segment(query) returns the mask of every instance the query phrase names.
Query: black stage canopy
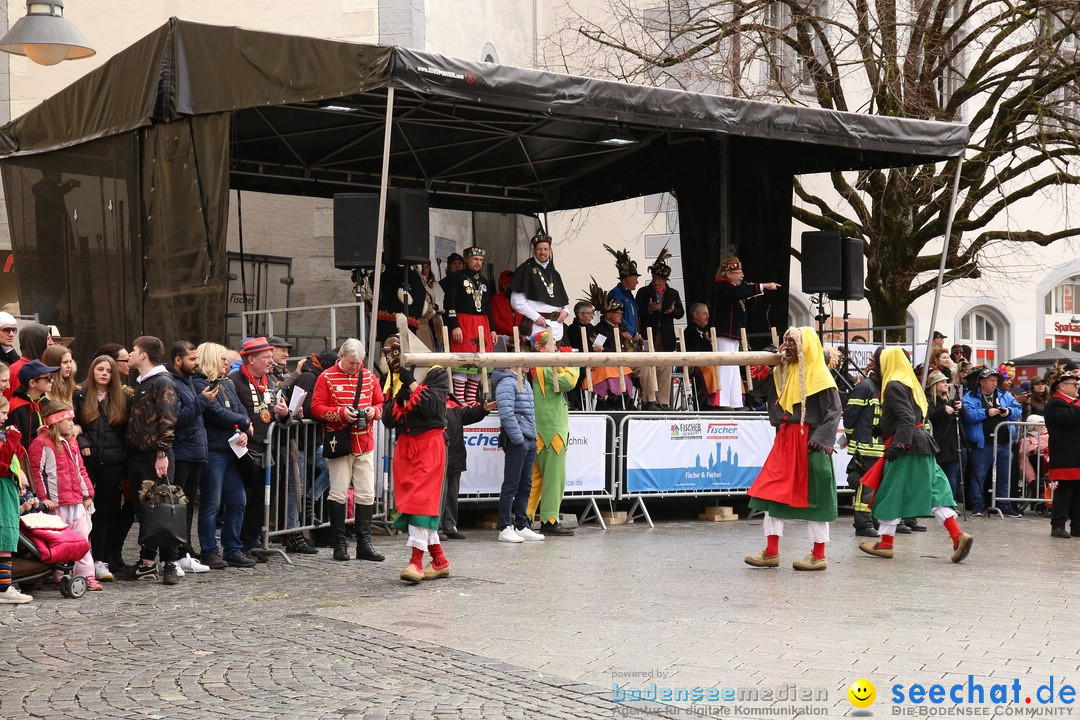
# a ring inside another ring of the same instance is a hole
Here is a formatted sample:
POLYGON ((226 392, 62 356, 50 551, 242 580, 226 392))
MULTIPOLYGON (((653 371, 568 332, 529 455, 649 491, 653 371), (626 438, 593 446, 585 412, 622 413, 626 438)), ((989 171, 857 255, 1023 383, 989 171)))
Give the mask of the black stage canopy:
POLYGON ((229 189, 324 197, 379 190, 388 87, 394 91, 388 186, 427 190, 432 206, 479 211, 528 213, 577 208, 670 191, 679 199, 684 258, 700 249, 700 280, 687 268, 688 282, 708 282, 719 252, 721 206, 750 271, 758 263, 749 236, 760 242, 760 254, 781 282, 787 279, 787 260, 776 261, 776 247, 789 247, 791 180, 797 174, 923 164, 963 154, 969 135, 964 125, 835 112, 661 89, 446 57, 437 54, 200 24, 174 19, 0 130, 0 154, 24 310, 73 324, 77 333, 159 332, 166 336, 216 337, 223 334, 224 248, 229 189), (98 265, 111 272, 127 317, 93 308, 105 298, 91 287, 98 265), (63 263, 64 283, 59 284, 51 257, 60 246, 76 259, 63 263), (65 211, 66 223, 47 219, 65 211))

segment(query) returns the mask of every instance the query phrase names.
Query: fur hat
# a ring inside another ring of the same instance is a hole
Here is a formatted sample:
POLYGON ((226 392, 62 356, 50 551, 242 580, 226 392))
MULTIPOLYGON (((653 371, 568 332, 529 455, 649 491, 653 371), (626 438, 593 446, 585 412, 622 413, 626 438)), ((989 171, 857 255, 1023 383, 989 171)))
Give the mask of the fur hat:
POLYGON ((635 276, 641 277, 637 269, 637 263, 630 258, 628 250, 617 251, 604 243, 604 248, 615 257, 619 278, 621 280, 628 277, 635 276))

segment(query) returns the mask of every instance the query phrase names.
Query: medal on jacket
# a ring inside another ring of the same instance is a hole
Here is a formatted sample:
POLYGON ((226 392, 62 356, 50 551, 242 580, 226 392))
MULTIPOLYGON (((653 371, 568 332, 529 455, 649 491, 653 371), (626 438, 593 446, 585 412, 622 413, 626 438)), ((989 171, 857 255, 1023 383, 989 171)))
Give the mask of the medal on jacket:
POLYGON ((540 267, 534 266, 532 271, 540 278, 545 289, 550 297, 555 297, 554 286, 554 282, 553 280, 549 282, 547 277, 540 267))
POLYGON ((269 407, 269 400, 265 398, 265 394, 269 392, 268 388, 263 395, 264 403, 260 401, 260 397, 256 390, 255 384, 249 382, 249 389, 251 394, 253 406, 253 412, 258 412, 261 420, 264 424, 270 424, 272 417, 269 407))

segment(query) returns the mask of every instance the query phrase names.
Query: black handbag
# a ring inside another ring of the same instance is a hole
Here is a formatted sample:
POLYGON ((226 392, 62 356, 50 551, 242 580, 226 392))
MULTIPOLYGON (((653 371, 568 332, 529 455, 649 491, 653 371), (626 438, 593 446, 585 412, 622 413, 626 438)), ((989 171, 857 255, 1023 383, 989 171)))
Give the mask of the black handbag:
POLYGON ((187 506, 181 502, 184 497, 182 490, 170 484, 162 483, 157 487, 168 489, 166 494, 158 493, 158 497, 139 502, 138 510, 140 527, 138 544, 145 546, 179 546, 187 543, 187 506))
MULTIPOLYGON (((322 446, 324 459, 332 459, 346 456, 351 453, 351 437, 354 429, 351 425, 346 427, 324 433, 322 446)), ((352 407, 357 407, 364 379, 364 371, 362 367, 358 375, 356 391, 352 407)), ((357 420, 357 429, 366 429, 366 416, 360 415, 357 420)))

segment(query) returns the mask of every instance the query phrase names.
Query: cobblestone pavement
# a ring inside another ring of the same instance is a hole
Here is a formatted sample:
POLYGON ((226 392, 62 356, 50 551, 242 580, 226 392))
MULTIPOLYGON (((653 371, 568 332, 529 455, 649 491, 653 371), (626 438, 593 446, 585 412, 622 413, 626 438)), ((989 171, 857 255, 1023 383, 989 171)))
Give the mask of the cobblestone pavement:
POLYGON ((949 563, 950 545, 942 528, 899 538, 893 562, 859 553, 847 517, 834 524, 826 573, 798 573, 789 564, 809 551, 801 522, 788 523, 780 569, 751 570, 741 559, 762 547, 760 522, 717 523, 679 522, 578 530, 578 536, 518 545, 497 544, 494 531, 471 530, 468 540, 446 544, 454 576, 411 588, 396 579, 407 555, 402 536, 375 539, 387 563, 334 563, 325 549, 317 556, 187 577, 172 589, 144 581, 113 583, 79 600, 62 599, 55 590, 36 590, 34 604, 0 608, 5 653, 0 660, 0 719, 31 718, 572 718, 711 715, 788 717, 849 715, 846 687, 863 676, 878 686, 877 716, 893 714, 888 691, 893 684, 1011 683, 1016 677, 1029 693, 1053 674, 1057 684, 1080 681, 1080 646, 1072 603, 1078 579, 1080 540, 1051 540, 1047 520, 1030 517, 1019 520, 973 519, 964 526, 976 538, 972 555, 960 565, 949 563), (612 699, 657 689, 702 687, 759 693, 757 701, 646 704, 612 699), (807 691, 813 700, 791 702, 807 691))

